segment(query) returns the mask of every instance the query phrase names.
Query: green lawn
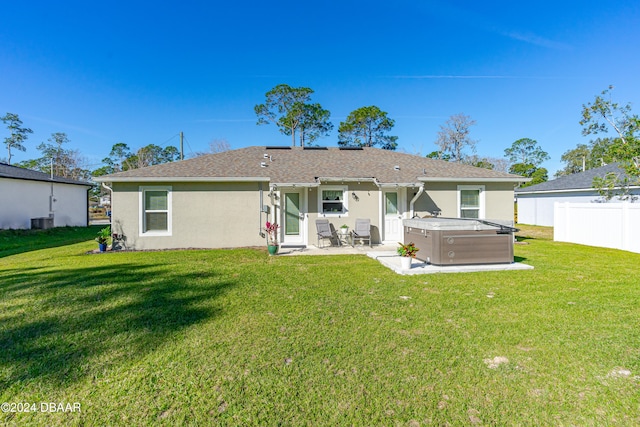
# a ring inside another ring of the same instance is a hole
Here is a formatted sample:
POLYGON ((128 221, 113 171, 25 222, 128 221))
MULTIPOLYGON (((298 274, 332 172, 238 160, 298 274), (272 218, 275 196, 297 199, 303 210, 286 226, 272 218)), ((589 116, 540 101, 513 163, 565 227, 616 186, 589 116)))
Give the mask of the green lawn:
POLYGON ((47 230, 0 230, 0 258, 21 253, 40 249, 51 248, 85 241, 95 238, 98 232, 103 226, 93 226, 89 227, 60 227, 47 230))
MULTIPOLYGON (((640 286, 637 279, 640 254, 553 242, 539 228, 523 227, 523 245, 515 245, 518 259, 535 267, 532 271, 399 276, 365 256, 269 257, 264 249, 86 254, 97 246, 93 241, 65 244, 62 237, 54 247, 0 257, 0 402, 36 403, 38 413, 0 412, 0 423, 20 425, 421 425, 640 425, 640 286), (80 404, 80 413, 41 413, 41 402, 80 404)), ((13 236, 27 247, 33 236, 13 236)))

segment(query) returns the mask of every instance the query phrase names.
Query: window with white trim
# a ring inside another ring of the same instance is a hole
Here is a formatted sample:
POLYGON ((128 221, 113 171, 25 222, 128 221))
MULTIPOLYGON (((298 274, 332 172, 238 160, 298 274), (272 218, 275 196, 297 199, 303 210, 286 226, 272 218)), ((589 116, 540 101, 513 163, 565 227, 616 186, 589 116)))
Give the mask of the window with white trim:
POLYGON ((485 187, 482 185, 473 186, 469 185, 460 185, 458 188, 458 214, 460 218, 484 218, 485 216, 484 196, 485 192, 485 187))
POLYGON ((322 187, 318 193, 320 198, 319 203, 320 211, 319 213, 325 216, 333 216, 346 215, 347 211, 347 204, 348 200, 347 195, 347 186, 328 186, 326 187, 322 187))
POLYGON ((171 235, 172 218, 171 211, 171 198, 172 188, 169 186, 148 186, 144 187, 140 187, 140 235, 151 236, 155 235, 162 236, 171 235))

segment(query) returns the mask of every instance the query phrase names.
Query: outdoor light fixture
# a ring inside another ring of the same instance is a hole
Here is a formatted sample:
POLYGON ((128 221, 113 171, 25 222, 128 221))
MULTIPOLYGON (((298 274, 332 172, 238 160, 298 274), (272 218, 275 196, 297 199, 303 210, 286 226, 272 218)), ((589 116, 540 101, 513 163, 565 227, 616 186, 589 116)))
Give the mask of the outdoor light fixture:
POLYGON ((357 196, 355 192, 352 192, 352 196, 355 201, 359 201, 359 197, 357 196))

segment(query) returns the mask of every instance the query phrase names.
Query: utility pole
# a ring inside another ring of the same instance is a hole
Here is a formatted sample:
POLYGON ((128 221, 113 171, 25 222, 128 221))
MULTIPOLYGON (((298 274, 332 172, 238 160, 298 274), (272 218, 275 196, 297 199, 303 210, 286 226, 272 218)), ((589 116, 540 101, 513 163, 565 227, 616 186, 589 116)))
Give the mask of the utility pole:
POLYGON ((184 160, 183 141, 183 133, 181 130, 180 135, 180 160, 184 160))

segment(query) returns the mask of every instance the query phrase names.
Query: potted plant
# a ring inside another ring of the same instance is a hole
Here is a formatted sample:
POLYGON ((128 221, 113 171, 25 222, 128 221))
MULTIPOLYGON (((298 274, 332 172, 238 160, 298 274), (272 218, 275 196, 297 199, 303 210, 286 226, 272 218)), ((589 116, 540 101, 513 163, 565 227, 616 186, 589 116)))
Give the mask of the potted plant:
POLYGON ((94 239, 98 242, 100 252, 105 252, 107 248, 108 243, 111 236, 111 231, 110 226, 108 226, 102 229, 97 233, 98 235, 99 236, 94 239))
POLYGON ((344 224, 340 227, 340 233, 343 235, 347 235, 348 233, 348 225, 344 224))
POLYGON ((411 268, 412 258, 416 258, 416 252, 420 250, 418 249, 413 242, 407 243, 409 244, 404 244, 399 242, 399 247, 397 248, 397 252, 401 258, 401 266, 403 270, 407 270, 411 268))
POLYGON ((278 239, 278 230, 280 226, 276 223, 271 223, 267 221, 264 229, 267 234, 267 242, 268 250, 270 255, 274 255, 278 253, 279 248, 278 239))

